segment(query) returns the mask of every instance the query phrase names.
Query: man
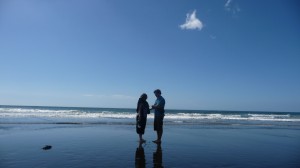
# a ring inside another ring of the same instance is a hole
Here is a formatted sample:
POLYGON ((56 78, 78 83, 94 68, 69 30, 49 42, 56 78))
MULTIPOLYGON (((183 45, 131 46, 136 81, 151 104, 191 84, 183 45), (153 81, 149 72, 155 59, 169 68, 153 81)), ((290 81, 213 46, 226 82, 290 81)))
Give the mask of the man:
POLYGON ((163 132, 163 126, 164 112, 165 112, 164 108, 165 104, 165 100, 161 95, 161 91, 158 89, 154 91, 154 93, 157 98, 154 105, 152 105, 152 109, 154 109, 155 110, 154 115, 154 129, 157 133, 157 140, 153 141, 155 143, 161 143, 161 140, 163 132))

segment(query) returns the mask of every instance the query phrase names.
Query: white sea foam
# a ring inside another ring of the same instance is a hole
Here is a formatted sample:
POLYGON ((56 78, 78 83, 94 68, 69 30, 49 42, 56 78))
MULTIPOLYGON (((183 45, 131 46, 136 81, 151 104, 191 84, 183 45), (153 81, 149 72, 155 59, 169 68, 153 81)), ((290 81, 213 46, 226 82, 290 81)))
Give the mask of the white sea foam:
POLYGON ((277 115, 269 114, 271 115, 265 114, 248 114, 248 116, 247 117, 243 117, 243 115, 233 114, 210 114, 192 113, 180 113, 176 114, 167 114, 166 117, 168 119, 172 119, 191 120, 250 120, 255 121, 253 120, 262 121, 296 121, 300 122, 300 119, 294 119, 290 118, 290 115, 277 115))
MULTIPOLYGON (((92 120, 94 121, 98 119, 129 119, 134 121, 137 113, 133 110, 128 112, 123 112, 119 110, 104 110, 100 109, 94 110, 69 109, 41 108, 0 108, 0 122, 10 120, 16 118, 30 119, 31 118, 47 120, 61 120, 63 119, 67 121, 76 119, 85 120, 92 120)), ((290 122, 300 122, 300 118, 293 118, 288 114, 238 114, 214 113, 186 113, 166 113, 165 118, 166 120, 175 122, 176 123, 181 123, 184 121, 189 121, 193 122, 202 121, 228 121, 232 120, 243 121, 267 121, 290 122)), ((153 113, 147 116, 150 120, 154 118, 153 113)))

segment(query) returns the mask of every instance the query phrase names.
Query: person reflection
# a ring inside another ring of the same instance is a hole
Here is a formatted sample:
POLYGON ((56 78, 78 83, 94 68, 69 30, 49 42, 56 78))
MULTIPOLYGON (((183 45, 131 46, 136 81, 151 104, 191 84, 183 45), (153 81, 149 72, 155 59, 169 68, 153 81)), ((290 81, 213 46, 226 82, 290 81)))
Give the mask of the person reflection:
POLYGON ((138 168, 144 168, 146 167, 146 163, 144 150, 143 145, 142 147, 143 142, 140 142, 138 148, 136 149, 135 158, 135 167, 138 168))
POLYGON ((162 152, 161 143, 157 143, 157 148, 155 152, 153 152, 153 167, 156 168, 163 168, 163 165, 162 160, 163 162, 162 156, 162 152))

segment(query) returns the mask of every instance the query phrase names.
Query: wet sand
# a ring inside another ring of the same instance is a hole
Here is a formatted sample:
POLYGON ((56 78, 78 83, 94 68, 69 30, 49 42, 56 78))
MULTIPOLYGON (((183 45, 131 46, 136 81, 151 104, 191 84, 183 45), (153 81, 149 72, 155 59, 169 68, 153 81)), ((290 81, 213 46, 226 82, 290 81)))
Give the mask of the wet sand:
POLYGON ((195 126, 169 125, 165 127, 162 144, 158 145, 151 142, 157 137, 151 126, 147 126, 146 133, 144 137, 147 142, 139 146, 138 139, 134 125, 21 125, 0 125, 0 167, 5 168, 20 167, 24 168, 59 167, 147 167, 300 167, 300 134, 298 129, 286 129, 262 127, 247 127, 195 126), (46 145, 50 145, 53 147, 48 150, 41 150, 46 145))

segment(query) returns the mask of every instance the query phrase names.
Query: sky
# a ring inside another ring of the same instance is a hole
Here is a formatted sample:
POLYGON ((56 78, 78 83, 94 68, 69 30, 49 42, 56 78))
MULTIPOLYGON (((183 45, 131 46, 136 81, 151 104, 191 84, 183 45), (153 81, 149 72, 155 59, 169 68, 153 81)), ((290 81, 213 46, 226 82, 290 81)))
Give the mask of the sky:
POLYGON ((135 108, 138 99, 142 93, 148 93, 148 104, 153 104, 156 98, 152 92, 156 89, 161 89, 162 95, 166 100, 166 109, 224 110, 300 112, 300 4, 298 0, 160 0, 41 0, 0 0, 0 105, 11 105, 58 106, 87 107, 135 108))

